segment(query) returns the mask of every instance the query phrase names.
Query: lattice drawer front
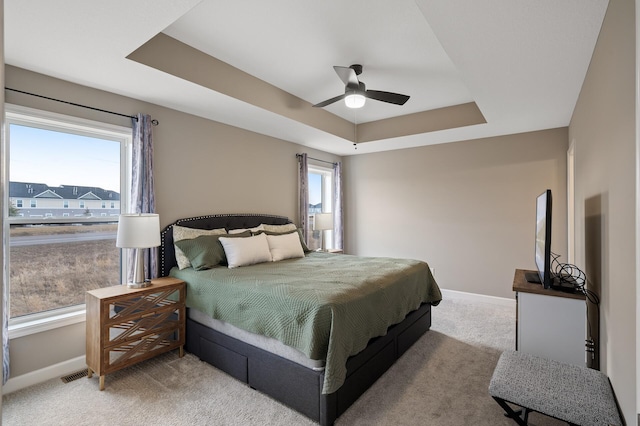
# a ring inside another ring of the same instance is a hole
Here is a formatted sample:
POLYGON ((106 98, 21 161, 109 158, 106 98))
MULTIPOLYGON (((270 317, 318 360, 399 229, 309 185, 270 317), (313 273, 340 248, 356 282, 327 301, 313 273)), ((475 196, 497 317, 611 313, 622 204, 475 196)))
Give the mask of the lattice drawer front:
POLYGON ((145 294, 139 297, 128 298, 114 301, 109 306, 109 316, 108 323, 125 321, 138 318, 146 313, 152 312, 163 308, 170 309, 170 307, 179 303, 180 295, 180 290, 175 288, 164 290, 145 294))
POLYGON ((155 334, 166 328, 179 329, 180 310, 165 310, 163 311, 156 311, 148 313, 142 315, 138 315, 138 319, 110 324, 108 327, 108 341, 104 344, 108 346, 114 344, 121 344, 128 341, 140 339, 147 335, 155 334))
POLYGON ((142 339, 125 342, 121 344, 105 348, 104 358, 107 362, 105 368, 106 372, 116 370, 123 366, 133 364, 137 358, 148 358, 155 355, 156 352, 163 352, 169 349, 176 348, 180 345, 180 332, 176 327, 156 334, 147 335, 142 339))

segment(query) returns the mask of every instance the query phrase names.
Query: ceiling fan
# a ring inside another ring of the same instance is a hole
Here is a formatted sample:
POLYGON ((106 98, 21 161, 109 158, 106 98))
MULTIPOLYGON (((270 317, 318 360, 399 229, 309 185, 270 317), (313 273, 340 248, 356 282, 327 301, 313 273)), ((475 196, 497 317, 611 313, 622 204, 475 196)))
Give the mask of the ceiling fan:
POLYGON ((398 105, 404 105, 411 96, 391 92, 372 90, 367 90, 365 84, 358 80, 357 76, 361 74, 363 69, 362 65, 355 64, 348 67, 334 66, 334 69, 345 85, 345 93, 314 105, 312 107, 324 107, 340 100, 345 99, 346 106, 352 108, 360 108, 364 105, 367 98, 398 105))

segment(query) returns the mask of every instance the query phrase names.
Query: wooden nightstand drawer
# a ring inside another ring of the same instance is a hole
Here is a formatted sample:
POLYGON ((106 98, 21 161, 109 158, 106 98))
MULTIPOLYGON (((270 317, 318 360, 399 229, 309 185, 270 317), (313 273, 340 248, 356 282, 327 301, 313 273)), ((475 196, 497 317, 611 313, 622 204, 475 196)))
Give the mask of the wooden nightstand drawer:
POLYGON ((172 278, 163 278, 152 281, 152 286, 140 289, 130 289, 125 286, 116 286, 89 291, 86 296, 87 314, 87 323, 86 355, 89 378, 95 371, 100 377, 100 390, 104 389, 104 375, 116 371, 170 350, 178 348, 182 357, 185 340, 185 309, 186 287, 183 281, 172 278))

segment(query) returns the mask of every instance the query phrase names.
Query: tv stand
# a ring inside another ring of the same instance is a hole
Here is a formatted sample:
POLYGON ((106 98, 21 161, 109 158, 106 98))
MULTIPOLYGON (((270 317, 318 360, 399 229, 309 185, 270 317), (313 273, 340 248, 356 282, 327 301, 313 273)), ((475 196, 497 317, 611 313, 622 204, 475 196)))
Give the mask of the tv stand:
POLYGON ((516 293, 516 350, 534 355, 584 367, 586 363, 586 350, 585 346, 586 332, 586 309, 585 296, 580 293, 559 291, 550 288, 546 289, 539 284, 528 282, 525 276, 527 272, 535 272, 517 269, 514 276, 513 289, 516 293))

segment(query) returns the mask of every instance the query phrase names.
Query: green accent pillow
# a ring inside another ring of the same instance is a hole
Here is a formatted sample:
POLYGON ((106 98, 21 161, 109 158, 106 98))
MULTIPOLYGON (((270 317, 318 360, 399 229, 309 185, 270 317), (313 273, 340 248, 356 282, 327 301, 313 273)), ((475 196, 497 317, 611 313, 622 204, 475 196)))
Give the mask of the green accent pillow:
POLYGON ((246 231, 241 233, 235 234, 209 235, 202 235, 192 239, 186 239, 174 242, 183 252, 189 260, 193 268, 198 271, 213 268, 226 263, 227 261, 223 247, 219 240, 220 237, 239 238, 248 237, 252 236, 250 231, 246 231))

